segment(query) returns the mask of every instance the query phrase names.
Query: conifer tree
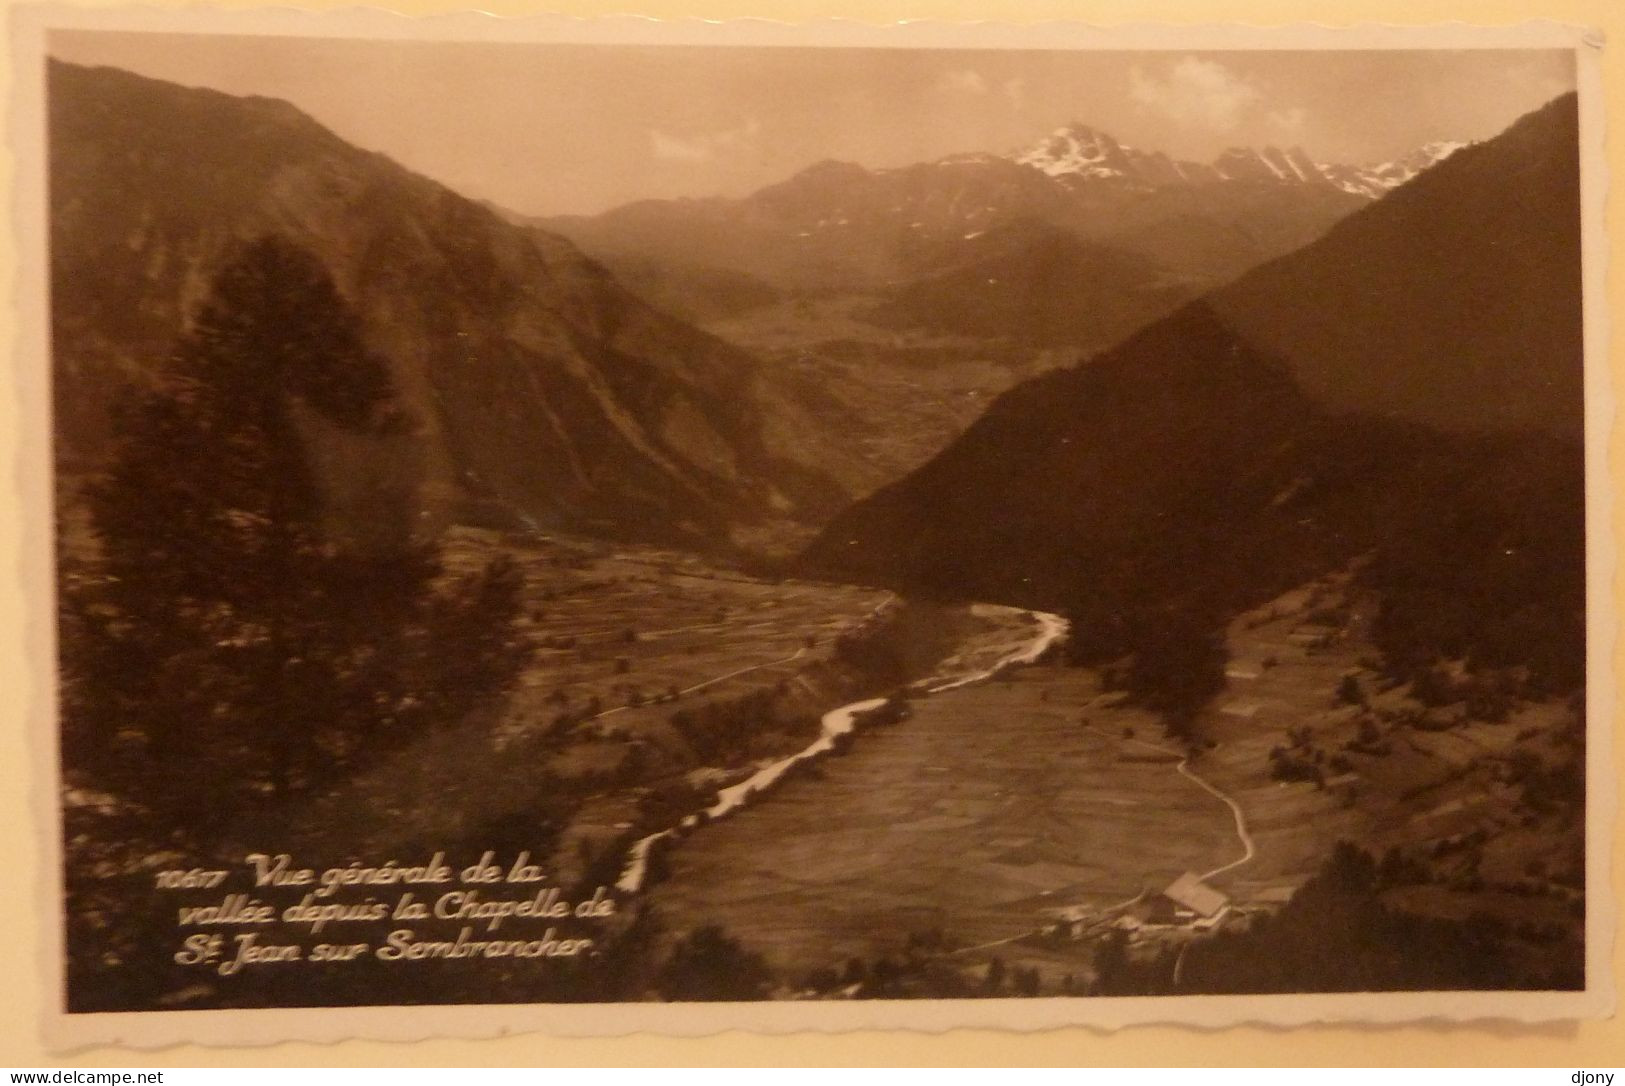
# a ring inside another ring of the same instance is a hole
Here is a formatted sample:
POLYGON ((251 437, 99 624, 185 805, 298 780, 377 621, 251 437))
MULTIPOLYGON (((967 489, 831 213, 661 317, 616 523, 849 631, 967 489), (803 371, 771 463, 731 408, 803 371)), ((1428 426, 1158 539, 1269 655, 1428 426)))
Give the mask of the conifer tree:
POLYGON ((393 502, 368 501, 360 519, 313 452, 325 433, 370 446, 410 451, 410 426, 395 397, 387 365, 364 344, 360 322, 314 255, 273 236, 246 245, 224 266, 156 387, 124 414, 116 462, 88 494, 100 556, 99 576, 64 600, 64 761, 175 822, 199 827, 252 803, 283 798, 328 781, 368 754, 466 708, 510 680, 526 655, 512 626, 519 609, 519 579, 512 563, 501 563, 450 591, 436 592, 437 548, 414 537, 411 493, 393 502))

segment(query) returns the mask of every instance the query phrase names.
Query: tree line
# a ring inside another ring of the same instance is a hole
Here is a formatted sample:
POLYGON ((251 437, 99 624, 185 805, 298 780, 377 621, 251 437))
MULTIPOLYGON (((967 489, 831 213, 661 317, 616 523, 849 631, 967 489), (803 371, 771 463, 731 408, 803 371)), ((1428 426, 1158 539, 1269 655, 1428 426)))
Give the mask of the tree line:
POLYGON ((159 847, 205 857, 235 827, 334 785, 377 757, 505 692, 531 653, 517 626, 523 585, 516 565, 501 557, 462 577, 444 572, 438 539, 420 529, 416 427, 397 394, 388 360, 369 349, 361 321, 317 257, 281 237, 267 236, 237 247, 215 274, 206 297, 148 388, 131 392, 115 420, 116 451, 105 471, 82 488, 93 539, 89 558, 60 561, 61 760, 67 785, 105 797, 96 806, 70 805, 67 814, 71 954, 104 987, 109 956, 137 970, 143 933, 130 929, 141 910, 89 870, 128 870, 159 847))

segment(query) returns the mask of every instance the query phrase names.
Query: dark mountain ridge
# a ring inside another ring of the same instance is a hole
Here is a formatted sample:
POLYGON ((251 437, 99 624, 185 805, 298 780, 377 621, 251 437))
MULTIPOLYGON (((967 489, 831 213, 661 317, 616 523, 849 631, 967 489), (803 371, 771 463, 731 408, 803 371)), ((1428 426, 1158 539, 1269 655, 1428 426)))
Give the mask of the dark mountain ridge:
POLYGON ((778 454, 755 413, 759 363, 747 353, 646 305, 560 236, 523 228, 378 154, 359 151, 287 103, 182 87, 116 70, 52 62, 48 74, 54 367, 59 463, 68 475, 96 469, 109 451, 111 409, 129 388, 162 379, 163 362, 215 269, 234 246, 263 234, 279 234, 317 255, 360 315, 369 346, 387 358, 417 429, 425 480, 444 512, 631 538, 719 543, 740 526, 835 506, 841 491, 819 473, 778 454))
POLYGON ((1494 140, 1465 148, 1369 207, 1356 212, 1303 249, 1258 268, 1212 294, 1210 302, 1242 335, 1290 361, 1296 379, 1313 398, 1333 407, 1418 420, 1457 430, 1539 428, 1577 434, 1581 420, 1582 332, 1577 99, 1570 94, 1521 119, 1494 140))
POLYGON ((810 568, 907 589, 1070 611, 1083 639, 1110 645, 1117 630, 1148 615, 1210 628, 1237 610, 1359 558, 1387 594, 1391 648, 1410 643, 1412 652, 1528 656, 1516 643, 1548 642, 1550 671, 1571 683, 1583 657, 1583 456, 1580 448, 1579 251, 1574 97, 1568 96, 1523 119, 1503 136, 1458 154, 1306 247, 1159 321, 1088 362, 1018 385, 930 463, 838 516, 804 555, 810 568), (1441 325, 1458 330, 1451 356, 1418 370, 1441 325))

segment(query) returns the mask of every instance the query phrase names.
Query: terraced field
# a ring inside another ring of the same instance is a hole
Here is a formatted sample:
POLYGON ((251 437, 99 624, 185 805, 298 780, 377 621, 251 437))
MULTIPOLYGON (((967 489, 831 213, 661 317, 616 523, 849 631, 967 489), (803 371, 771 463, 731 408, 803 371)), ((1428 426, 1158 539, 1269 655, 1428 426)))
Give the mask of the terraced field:
POLYGON ((767 361, 765 404, 770 425, 781 428, 779 436, 841 482, 854 500, 914 470, 958 436, 998 394, 1023 379, 1078 360, 1077 351, 1039 350, 987 339, 881 327, 866 318, 881 298, 851 294, 785 301, 708 323, 706 329, 767 361), (794 425, 794 419, 817 418, 817 428, 794 425))
POLYGON ((545 539, 524 545, 469 529, 458 529, 447 566, 479 566, 498 548, 513 554, 524 570, 528 628, 538 652, 506 710, 499 734, 505 741, 558 727, 561 716, 576 718, 570 726, 595 734, 640 735, 670 715, 671 704, 691 695, 724 696, 788 679, 827 650, 836 635, 856 628, 890 598, 887 593, 858 587, 787 580, 769 581, 714 567, 693 556, 643 547, 618 548, 585 540, 545 539))
POLYGON ((1127 745, 1096 730, 1161 732, 1149 713, 1104 706, 1093 673, 1041 666, 916 702, 913 718, 868 735, 845 756, 825 760, 818 773, 789 783, 743 815, 696 833, 671 854, 669 878, 649 892, 661 915, 674 930, 715 922, 790 973, 896 951, 912 932, 941 928, 953 946, 968 948, 1017 937, 1044 924, 1047 909, 1074 904, 1103 905, 1163 886, 1186 870, 1208 870, 1232 858, 1239 848, 1228 808, 1162 762, 1123 758, 1127 745))
MULTIPOLYGON (((940 933, 945 954, 972 973, 993 958, 1041 972, 1045 991, 1088 973, 1092 944, 1036 935, 1067 908, 1092 913, 1202 871, 1237 905, 1276 907, 1319 868, 1337 839, 1411 850, 1429 874, 1392 892, 1395 905, 1443 917, 1488 909, 1514 922, 1572 923, 1573 827, 1521 805, 1510 775, 1517 755, 1534 765, 1561 765, 1573 712, 1559 705, 1521 704, 1500 724, 1471 719, 1460 706, 1422 711, 1406 689, 1383 687, 1370 669, 1365 614, 1340 578, 1290 593, 1231 624, 1227 686, 1198 719, 1198 742, 1184 765, 1158 717, 1102 689, 1099 672, 1039 663, 947 690, 944 679, 984 674, 1040 630, 1032 617, 1006 608, 945 608, 926 619, 948 631, 928 681, 917 671, 911 717, 864 730, 845 752, 822 757, 731 816, 683 834, 637 897, 655 906, 669 941, 704 924, 719 924, 792 983, 812 971, 898 953, 913 934, 940 933), (1307 766, 1313 779, 1277 779, 1278 750, 1307 766), (1360 686, 1358 705, 1338 693, 1346 675, 1360 686), (1254 847, 1246 850, 1233 800, 1254 847)), ((837 641, 903 606, 883 592, 849 586, 758 579, 669 552, 559 539, 523 541, 459 529, 447 551, 451 571, 476 568, 500 550, 522 568, 535 661, 503 703, 425 736, 278 825, 245 828, 316 854, 341 831, 344 851, 379 856, 454 839, 544 851, 563 882, 593 870, 610 883, 633 842, 709 805, 706 796, 803 749, 819 735, 819 715, 858 696, 838 664, 837 641), (745 729, 726 755, 705 754, 676 714, 763 691, 792 704, 792 713, 770 720, 748 713, 727 726, 745 729)))
MULTIPOLYGON (((1461 705, 1429 710, 1371 670, 1370 612, 1339 575, 1287 594, 1230 625, 1227 684, 1197 721, 1199 738, 1185 764, 1156 717, 1103 692, 1093 671, 1041 666, 916 702, 914 717, 879 732, 725 823, 702 828, 670 854, 668 878, 648 891, 673 934, 717 923, 792 979, 847 961, 898 954, 912 935, 941 932, 951 957, 973 975, 992 957, 1040 972, 1046 991, 1070 976, 1088 976, 1091 945, 1039 934, 1064 906, 1089 914, 1167 885, 1184 871, 1202 873, 1238 907, 1226 924, 1257 908, 1276 908, 1320 868, 1338 840, 1350 840, 1380 855, 1395 846, 1428 872, 1387 892, 1388 903, 1411 912, 1453 919, 1487 911, 1512 924, 1573 926, 1579 824, 1529 808, 1510 781, 1514 763, 1561 765, 1573 711, 1555 703, 1521 703, 1504 722, 1475 719, 1461 705), (1302 761, 1306 779, 1280 779, 1276 754, 1302 761), (1358 684, 1357 705, 1340 692, 1348 675, 1358 684), (1253 848, 1238 839, 1238 812, 1253 848)), ((1192 936, 1177 927, 1135 934, 1149 943, 1192 936)))
POLYGON ((1197 762, 1206 777, 1233 793, 1246 812, 1260 846, 1257 861, 1215 882, 1242 900, 1282 895, 1310 877, 1337 838, 1352 840, 1378 855, 1397 847, 1432 869, 1430 884, 1396 890, 1389 898, 1411 911, 1452 918, 1487 911, 1515 924, 1535 917, 1546 923, 1566 916, 1580 862, 1580 826, 1561 812, 1531 809, 1515 779, 1534 767, 1561 766, 1579 726, 1574 708, 1556 700, 1513 704, 1502 721, 1483 719, 1461 703, 1428 709, 1413 698, 1411 689, 1384 682, 1371 666, 1377 655, 1366 634, 1376 608, 1349 590, 1346 576, 1334 576, 1292 592, 1232 622, 1228 638, 1231 655, 1227 687, 1204 715, 1202 733, 1217 745, 1197 762), (1271 775, 1271 751, 1278 749, 1319 773, 1318 780, 1284 782, 1271 775), (1356 684, 1358 705, 1337 693, 1347 677, 1356 684))
MULTIPOLYGON (((757 579, 672 552, 570 539, 524 539, 460 527, 451 531, 445 554, 448 574, 478 570, 497 553, 511 554, 524 573, 527 616, 521 627, 536 649, 534 660, 502 703, 425 735, 274 829, 279 838, 318 852, 342 825, 345 849, 360 854, 382 854, 419 842, 455 840, 469 835, 512 838, 528 848, 527 826, 539 843, 562 831, 562 860, 574 865, 627 829, 637 807, 635 786, 693 758, 669 722, 674 711, 706 701, 797 683, 812 706, 833 697, 816 687, 817 669, 829 662, 835 637, 863 626, 890 597, 886 593, 857 587, 757 579), (571 814, 559 814, 568 795, 571 814)), ((764 749, 799 743, 794 737, 765 735, 764 749)), ((256 839, 270 831, 256 825, 243 830, 256 839)))

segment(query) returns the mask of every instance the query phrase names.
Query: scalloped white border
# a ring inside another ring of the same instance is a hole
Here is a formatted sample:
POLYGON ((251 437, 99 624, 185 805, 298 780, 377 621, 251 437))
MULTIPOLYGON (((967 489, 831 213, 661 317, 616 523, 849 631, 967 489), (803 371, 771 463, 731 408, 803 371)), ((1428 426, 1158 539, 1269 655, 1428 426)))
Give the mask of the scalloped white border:
POLYGON ((1030 1031, 1073 1026, 1109 1031, 1128 1025, 1173 1024, 1214 1030, 1241 1025, 1495 1023, 1533 1030, 1541 1023, 1612 1016, 1617 1003, 1612 965, 1616 918, 1610 845, 1618 805, 1611 730, 1616 705, 1615 506, 1608 457, 1616 411, 1608 355, 1604 153, 1600 33, 1546 20, 1511 25, 1203 26, 915 21, 887 25, 834 19, 795 24, 768 20, 662 20, 633 15, 500 17, 478 12, 407 17, 375 8, 336 11, 109 8, 27 5, 10 9, 12 42, 11 147, 16 163, 14 222, 19 249, 15 380, 20 401, 19 495, 26 526, 52 525, 43 83, 46 34, 54 29, 386 39, 665 45, 1111 50, 1566 48, 1576 50, 1581 136, 1585 351, 1588 622, 1587 990, 1579 993, 1469 992, 700 1004, 500 1005, 131 1012, 69 1015, 62 1010, 63 976, 52 556, 51 533, 35 529, 22 540, 22 582, 29 590, 24 647, 36 694, 26 716, 34 759, 27 789, 41 845, 35 879, 36 920, 46 929, 35 971, 53 1006, 41 1024, 45 1044, 57 1053, 103 1044, 146 1050, 186 1042, 217 1046, 263 1045, 284 1041, 479 1039, 524 1032, 607 1038, 646 1032, 693 1037, 740 1029, 766 1034, 886 1029, 938 1033, 961 1027, 1030 1031))

